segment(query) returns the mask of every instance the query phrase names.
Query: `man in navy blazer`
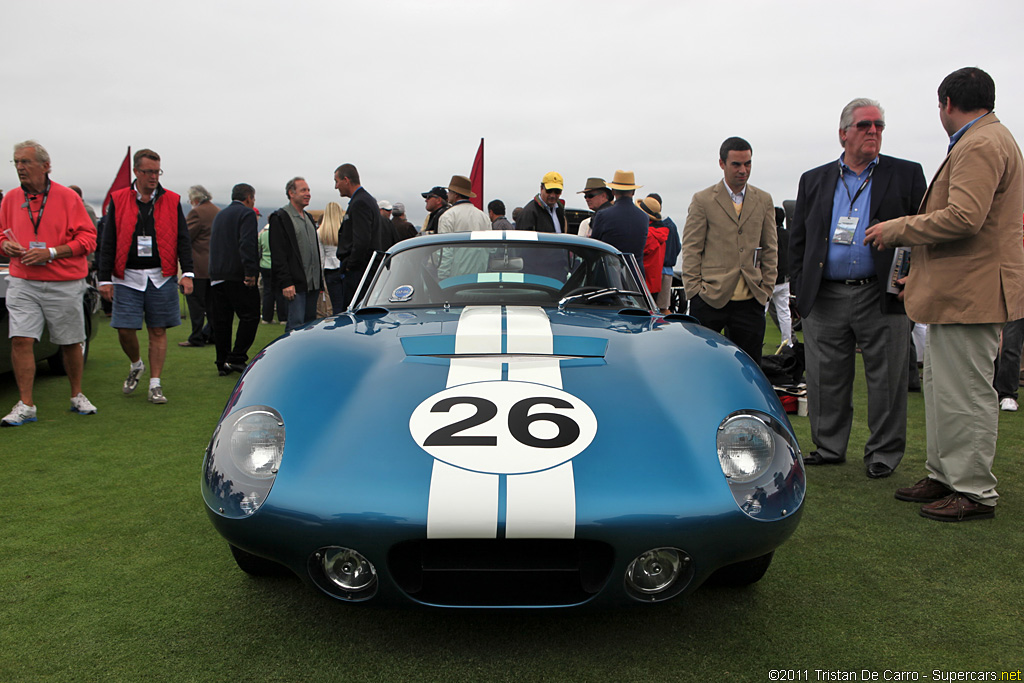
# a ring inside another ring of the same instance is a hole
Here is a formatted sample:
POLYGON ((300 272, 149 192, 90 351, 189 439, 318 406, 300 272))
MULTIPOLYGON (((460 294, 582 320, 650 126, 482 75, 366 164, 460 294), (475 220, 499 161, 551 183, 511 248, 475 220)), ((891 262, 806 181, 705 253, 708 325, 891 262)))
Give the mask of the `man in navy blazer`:
POLYGON ((605 242, 628 254, 633 254, 639 271, 638 275, 640 282, 645 281, 643 257, 650 221, 647 215, 633 203, 635 190, 643 187, 635 184, 635 177, 632 171, 617 170, 612 181, 608 185, 614 195, 614 202, 611 207, 597 212, 591 219, 591 237, 605 242))
POLYGON ((861 349, 867 383, 869 436, 863 453, 868 478, 888 477, 900 462, 905 448, 910 324, 898 295, 887 291, 895 254, 893 249, 878 251, 864 245, 864 233, 870 224, 916 213, 927 187, 921 164, 879 154, 885 115, 878 102, 861 97, 848 103, 841 114, 839 135, 844 151, 840 158, 802 174, 790 234, 791 287, 803 323, 806 357, 808 404, 812 439, 817 447, 803 459, 808 466, 844 463, 853 418, 852 393, 857 348, 861 349))
POLYGON ((255 339, 259 324, 260 297, 256 286, 260 260, 257 233, 257 221, 255 211, 255 189, 250 185, 241 182, 232 189, 231 204, 215 216, 211 229, 209 258, 210 292, 208 312, 213 330, 218 373, 223 376, 233 371, 242 372, 248 360, 248 351, 255 339), (237 314, 239 321, 233 348, 231 342, 233 318, 237 314))
POLYGON ((384 244, 381 214, 376 200, 361 186, 358 171, 354 165, 345 163, 339 166, 334 173, 335 187, 341 196, 351 198, 339 231, 337 253, 343 277, 343 287, 344 303, 346 307, 350 304, 365 270, 375 250, 388 249, 394 243, 384 244))

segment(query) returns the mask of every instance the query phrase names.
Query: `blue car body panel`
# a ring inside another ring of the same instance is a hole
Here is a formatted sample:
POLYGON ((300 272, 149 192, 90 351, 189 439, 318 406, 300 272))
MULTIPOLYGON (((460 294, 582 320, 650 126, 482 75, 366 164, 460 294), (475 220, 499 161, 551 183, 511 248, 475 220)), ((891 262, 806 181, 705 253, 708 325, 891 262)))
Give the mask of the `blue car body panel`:
MULTIPOLYGON (((792 436, 788 420, 770 384, 748 356, 722 337, 693 323, 609 309, 530 307, 532 316, 544 315, 550 324, 551 344, 563 392, 587 405, 597 422, 592 441, 570 461, 574 515, 573 539, 604 544, 611 550, 610 567, 597 590, 584 597, 535 606, 635 602, 623 588, 623 573, 633 559, 650 548, 679 547, 694 559, 689 591, 722 567, 770 554, 793 532, 799 520, 805 478, 798 452, 783 459, 773 484, 760 494, 761 516, 756 519, 742 510, 715 454, 718 426, 737 412, 757 413, 792 436)), ((280 414, 286 434, 283 458, 265 503, 246 515, 204 477, 203 491, 211 521, 229 543, 249 553, 281 563, 309 582, 309 561, 319 548, 334 545, 357 549, 376 567, 380 582, 374 600, 446 605, 411 594, 388 570, 395 546, 426 539, 435 459, 414 437, 411 418, 430 397, 445 391, 458 349, 459 326, 467 307, 419 307, 400 310, 367 309, 331 317, 290 332, 264 349, 240 378, 222 418, 251 406, 270 406, 280 414)), ((498 514, 493 538, 502 539, 509 524, 509 475, 495 475, 498 514)), ((501 306, 502 346, 490 359, 499 365, 518 353, 507 349, 509 320, 518 308, 501 306)), ((590 239, 556 235, 560 243, 594 245, 590 239)), ((473 606, 506 607, 500 595, 473 606)), ((463 234, 434 237, 440 243, 465 241, 463 234)), ((391 250, 395 253, 417 246, 409 239, 391 250)), ((512 369, 506 364, 498 381, 508 382, 512 369)), ((462 431, 462 435, 486 432, 486 426, 462 431)))

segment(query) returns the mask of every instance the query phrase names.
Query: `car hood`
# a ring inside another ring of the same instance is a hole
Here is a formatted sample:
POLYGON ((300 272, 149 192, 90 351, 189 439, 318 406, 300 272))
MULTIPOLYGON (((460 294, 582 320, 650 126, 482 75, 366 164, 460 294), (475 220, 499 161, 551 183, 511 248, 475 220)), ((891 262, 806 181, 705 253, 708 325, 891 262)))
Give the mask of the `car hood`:
MULTIPOLYGON (((789 426, 771 386, 747 355, 722 337, 691 322, 606 310, 499 306, 446 309, 371 310, 324 319, 283 336, 261 352, 240 379, 224 413, 263 404, 279 412, 287 430, 283 460, 272 491, 259 516, 303 517, 311 528, 346 520, 386 519, 388 525, 353 524, 353 535, 365 529, 422 536, 430 515, 473 520, 475 504, 458 477, 467 474, 493 476, 494 493, 511 512, 511 482, 516 476, 552 472, 571 463, 570 480, 532 488, 525 504, 542 512, 524 515, 550 524, 552 502, 567 485, 573 494, 570 528, 533 528, 532 536, 583 536, 588 528, 620 524, 647 532, 680 517, 740 514, 716 458, 716 432, 723 419, 740 410, 760 411, 789 426), (452 499, 435 505, 436 488, 452 499), (487 461, 495 450, 506 454, 487 461)), ((442 523, 441 537, 479 536, 479 529, 450 519, 442 523)), ((508 523, 503 507, 498 524, 508 523)))

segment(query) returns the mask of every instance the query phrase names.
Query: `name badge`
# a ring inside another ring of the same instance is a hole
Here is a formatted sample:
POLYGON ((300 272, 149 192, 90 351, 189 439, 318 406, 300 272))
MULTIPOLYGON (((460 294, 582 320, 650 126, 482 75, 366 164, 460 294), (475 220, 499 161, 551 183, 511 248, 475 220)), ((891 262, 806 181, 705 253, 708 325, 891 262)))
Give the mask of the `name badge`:
POLYGON ((34 241, 29 243, 29 249, 36 249, 38 248, 43 249, 47 248, 46 242, 38 242, 34 241))
POLYGON ((152 236, 146 236, 144 235, 137 238, 137 255, 140 257, 149 257, 153 256, 152 242, 153 238, 152 236))
POLYGON ((859 219, 859 217, 839 217, 837 224, 832 240, 834 244, 848 245, 853 244, 854 236, 859 219))

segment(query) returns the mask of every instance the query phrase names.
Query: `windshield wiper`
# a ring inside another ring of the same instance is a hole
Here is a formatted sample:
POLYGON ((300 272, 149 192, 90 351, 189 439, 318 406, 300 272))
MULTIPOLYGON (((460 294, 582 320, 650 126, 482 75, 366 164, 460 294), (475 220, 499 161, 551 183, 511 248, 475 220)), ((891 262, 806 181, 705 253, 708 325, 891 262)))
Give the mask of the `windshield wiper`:
POLYGON ((587 301, 614 294, 636 296, 643 296, 642 292, 618 289, 619 288, 609 287, 563 297, 558 303, 558 308, 562 309, 567 303, 578 300, 587 301))

